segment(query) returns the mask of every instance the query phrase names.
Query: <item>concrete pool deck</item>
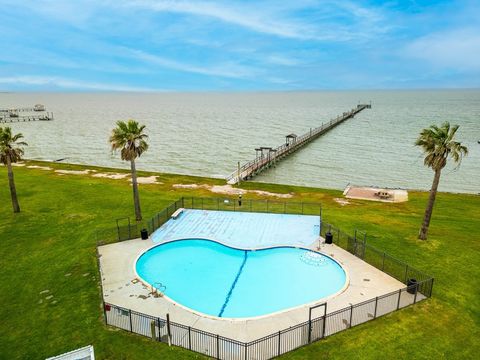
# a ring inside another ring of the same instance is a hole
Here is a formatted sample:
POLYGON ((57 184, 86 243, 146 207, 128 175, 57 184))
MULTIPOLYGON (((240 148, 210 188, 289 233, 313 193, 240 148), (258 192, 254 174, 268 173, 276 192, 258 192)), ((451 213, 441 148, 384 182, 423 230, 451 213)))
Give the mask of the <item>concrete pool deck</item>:
MULTIPOLYGON (((150 239, 146 240, 137 239, 101 246, 98 249, 104 301, 114 305, 164 319, 169 313, 171 321, 244 342, 251 341, 308 320, 310 304, 262 317, 244 320, 240 319, 231 320, 206 316, 194 312, 163 297, 156 297, 151 294, 151 289, 138 280, 135 270, 136 259, 145 251, 160 244, 150 239)), ((343 292, 327 300, 327 313, 331 313, 349 306, 405 288, 405 285, 334 244, 321 244, 318 250, 319 241, 315 240, 307 247, 332 257, 343 266, 349 276, 349 285, 343 292)), ((402 293, 400 308, 413 302, 414 294, 402 293)), ((385 306, 385 311, 381 310, 383 305, 379 302, 379 313, 391 312, 391 306, 385 306)), ((317 305, 325 302, 324 298, 318 300, 317 305)), ((424 295, 418 294, 417 301, 422 299, 424 295)), ((323 315, 314 313, 313 318, 323 315)), ((312 279, 312 286, 315 286, 315 279, 312 279)))

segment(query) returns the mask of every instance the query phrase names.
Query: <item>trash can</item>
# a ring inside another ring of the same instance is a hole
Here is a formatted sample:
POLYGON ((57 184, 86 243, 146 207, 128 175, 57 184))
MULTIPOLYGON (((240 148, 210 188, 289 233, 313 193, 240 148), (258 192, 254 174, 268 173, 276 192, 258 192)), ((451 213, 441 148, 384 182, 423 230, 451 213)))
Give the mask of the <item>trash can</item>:
POLYGON ((143 240, 147 240, 148 238, 148 233, 147 228, 146 230, 145 228, 141 230, 141 239, 143 240))
POLYGON ((411 294, 415 294, 417 292, 418 288, 418 283, 416 279, 415 279, 412 278, 407 280, 407 292, 411 294))
POLYGON ((330 231, 325 234, 325 243, 328 244, 332 244, 333 242, 333 235, 330 231))

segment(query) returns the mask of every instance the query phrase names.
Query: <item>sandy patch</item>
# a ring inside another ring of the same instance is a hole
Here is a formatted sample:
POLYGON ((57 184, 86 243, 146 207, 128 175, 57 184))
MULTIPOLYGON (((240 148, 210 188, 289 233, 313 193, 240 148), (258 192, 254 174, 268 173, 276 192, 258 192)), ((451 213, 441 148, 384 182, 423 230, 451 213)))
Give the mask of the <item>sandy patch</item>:
POLYGON ((172 187, 175 188, 195 189, 197 189, 201 187, 208 186, 208 185, 189 184, 188 184, 173 184, 172 187))
POLYGON ((95 173, 97 174, 93 174, 92 177, 101 178, 116 179, 114 180, 124 179, 130 176, 130 174, 120 173, 95 173))
POLYGON ((294 194, 290 193, 286 194, 274 193, 265 191, 255 190, 251 190, 248 192, 251 192, 255 193, 259 195, 266 196, 271 196, 281 198, 292 198, 294 194))
POLYGON ((55 174, 56 173, 63 175, 69 175, 67 174, 76 175, 86 175, 90 173, 91 172, 95 172, 95 170, 91 170, 88 169, 84 170, 55 170, 55 174))
POLYGON ((21 167, 25 166, 27 164, 23 163, 12 163, 12 166, 21 167))
MULTIPOLYGON (((157 181, 158 176, 151 176, 149 177, 137 177, 137 183, 140 184, 160 184, 162 183, 157 181)), ((130 178, 130 182, 132 181, 130 178)))
POLYGON ((340 198, 334 198, 333 200, 337 203, 341 205, 342 206, 344 206, 349 204, 351 203, 347 200, 340 198))
POLYGON ((228 195, 236 195, 250 193, 254 193, 258 195, 265 196, 269 196, 281 198, 289 198, 293 197, 293 194, 286 194, 274 193, 265 191, 257 190, 247 190, 243 189, 235 188, 230 185, 220 185, 194 184, 175 184, 171 186, 174 188, 197 189, 202 188, 210 191, 214 193, 228 195))
POLYGON ((45 166, 33 165, 28 165, 30 166, 27 166, 27 168, 32 169, 49 170, 53 170, 51 169, 53 168, 45 166))

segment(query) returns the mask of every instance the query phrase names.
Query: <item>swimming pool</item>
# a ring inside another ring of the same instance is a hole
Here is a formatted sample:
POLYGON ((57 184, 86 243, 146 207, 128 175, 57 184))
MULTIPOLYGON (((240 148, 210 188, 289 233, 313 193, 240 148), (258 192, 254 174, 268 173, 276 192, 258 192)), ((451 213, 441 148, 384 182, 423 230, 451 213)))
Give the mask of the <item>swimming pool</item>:
POLYGON ((202 314, 225 318, 247 318, 265 315, 318 301, 342 291, 347 285, 347 275, 341 266, 334 260, 327 256, 306 249, 291 247, 278 247, 255 250, 245 250, 229 247, 214 241, 202 239, 186 239, 167 242, 152 248, 141 255, 135 265, 137 273, 141 279, 155 287, 165 286, 161 289, 166 296, 175 302, 202 314))

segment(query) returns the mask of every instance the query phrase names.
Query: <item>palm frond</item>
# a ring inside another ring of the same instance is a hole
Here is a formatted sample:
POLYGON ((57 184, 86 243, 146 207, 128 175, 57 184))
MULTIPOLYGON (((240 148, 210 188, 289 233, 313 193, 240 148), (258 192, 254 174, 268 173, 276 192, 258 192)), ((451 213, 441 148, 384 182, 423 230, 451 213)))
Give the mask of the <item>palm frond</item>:
POLYGON ((125 121, 117 121, 117 127, 113 129, 110 137, 110 141, 113 151, 120 150, 120 153, 122 160, 133 160, 140 156, 148 149, 148 145, 145 139, 148 139, 148 135, 144 133, 145 125, 141 125, 136 121, 132 119, 125 121))
POLYGON ((422 130, 419 136, 415 142, 415 145, 420 146, 425 154, 424 163, 427 166, 435 170, 442 169, 446 164, 448 157, 452 158, 454 162, 458 164, 457 167, 460 166, 462 158, 468 154, 468 149, 459 142, 454 141, 455 135, 460 125, 452 125, 448 122, 444 122, 440 127, 436 125, 432 125, 428 128, 422 130))
POLYGON ((23 138, 23 135, 20 133, 12 135, 12 131, 10 127, 6 127, 4 128, 0 127, 0 162, 7 165, 8 161, 13 163, 17 162, 21 160, 24 153, 23 147, 29 145, 23 141, 17 141, 23 138))

